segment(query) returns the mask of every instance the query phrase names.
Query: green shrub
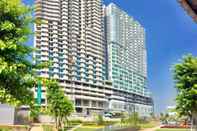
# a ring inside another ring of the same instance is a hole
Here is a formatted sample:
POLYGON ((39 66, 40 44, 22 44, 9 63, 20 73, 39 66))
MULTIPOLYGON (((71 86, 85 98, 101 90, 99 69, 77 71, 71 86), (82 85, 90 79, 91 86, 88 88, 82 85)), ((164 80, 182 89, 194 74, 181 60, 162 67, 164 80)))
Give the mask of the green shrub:
POLYGON ((30 114, 30 118, 32 122, 39 122, 38 116, 39 118, 40 110, 41 108, 39 106, 35 106, 35 105, 31 107, 30 114))
POLYGON ((104 121, 104 125, 108 126, 109 125, 113 125, 117 123, 119 123, 119 121, 104 121))
POLYGON ((87 121, 89 122, 85 121, 87 122, 84 121, 82 124, 85 126, 90 126, 98 124, 97 123, 92 121, 87 121))
POLYGON ((11 129, 3 127, 0 127, 0 131, 11 131, 11 129))
POLYGON ((49 125, 42 125, 43 131, 53 131, 53 127, 49 125))
POLYGON ((70 120, 69 122, 72 124, 79 124, 83 123, 82 120, 77 119, 75 120, 70 120))
POLYGON ((104 123, 103 116, 99 114, 96 119, 97 126, 98 125, 104 125, 104 123))

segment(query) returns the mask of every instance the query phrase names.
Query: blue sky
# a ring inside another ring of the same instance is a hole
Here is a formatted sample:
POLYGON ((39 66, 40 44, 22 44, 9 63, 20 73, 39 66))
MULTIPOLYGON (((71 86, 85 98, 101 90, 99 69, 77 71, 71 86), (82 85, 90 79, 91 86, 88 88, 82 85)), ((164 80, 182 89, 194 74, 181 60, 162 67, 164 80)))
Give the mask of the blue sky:
MULTIPOLYGON (((105 5, 111 2, 116 4, 125 11, 131 16, 132 16, 142 24, 146 30, 146 42, 148 53, 148 71, 149 87, 153 94, 154 99, 155 103, 155 111, 158 112, 164 111, 168 105, 174 105, 175 103, 174 99, 176 95, 176 91, 174 87, 174 83, 172 77, 172 71, 169 69, 185 54, 191 53, 197 57, 197 25, 192 20, 185 12, 180 6, 177 0, 104 0, 105 5)), ((22 0, 28 4, 32 4, 34 0, 22 0)), ((32 45, 32 41, 29 41, 30 45, 32 45)))

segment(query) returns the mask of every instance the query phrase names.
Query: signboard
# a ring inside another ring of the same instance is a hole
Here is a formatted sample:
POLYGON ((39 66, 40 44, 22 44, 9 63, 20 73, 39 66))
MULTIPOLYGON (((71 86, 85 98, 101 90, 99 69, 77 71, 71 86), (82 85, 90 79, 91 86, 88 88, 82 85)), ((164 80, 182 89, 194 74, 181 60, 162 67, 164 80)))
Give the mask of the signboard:
POLYGON ((40 105, 41 105, 42 96, 42 92, 41 85, 42 87, 41 81, 38 81, 37 94, 37 104, 40 105))

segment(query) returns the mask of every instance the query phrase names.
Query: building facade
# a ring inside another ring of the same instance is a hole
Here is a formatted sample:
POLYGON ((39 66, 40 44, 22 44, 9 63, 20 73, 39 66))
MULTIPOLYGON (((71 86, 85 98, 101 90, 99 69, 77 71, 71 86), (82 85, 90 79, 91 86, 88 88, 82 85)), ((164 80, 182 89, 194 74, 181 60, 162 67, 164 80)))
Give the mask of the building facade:
POLYGON ((122 111, 126 110, 131 112, 136 111, 143 115, 150 114, 153 110, 153 104, 152 99, 149 92, 147 88, 147 56, 145 42, 145 31, 143 27, 136 21, 125 12, 118 7, 113 3, 104 8, 105 16, 105 37, 107 45, 107 59, 108 63, 107 67, 108 71, 108 79, 112 82, 112 86, 114 89, 113 94, 110 101, 110 109, 115 110, 122 110, 122 111))
MULTIPOLYGON (((49 68, 38 71, 39 76, 49 78, 53 78, 58 80, 60 84, 65 90, 65 94, 71 98, 75 104, 76 112, 86 114, 88 114, 106 109, 108 105, 108 97, 111 93, 111 87, 105 85, 106 74, 105 61, 105 49, 103 37, 103 21, 102 0, 35 0, 36 8, 35 17, 40 21, 35 26, 36 37, 35 38, 35 46, 39 50, 35 53, 36 61, 37 63, 51 61, 53 65, 49 68)), ((43 105, 46 104, 45 99, 45 94, 43 91, 43 99, 42 101, 43 105)))
MULTIPOLYGON (((38 49, 35 54, 36 62, 37 63, 50 61, 53 65, 48 68, 44 69, 38 71, 38 75, 45 78, 53 78, 59 81, 60 85, 63 87, 65 94, 75 103, 76 113, 88 115, 95 112, 112 111, 126 111, 131 112, 136 111, 143 115, 149 114, 152 109, 152 100, 148 91, 147 90, 147 82, 145 38, 144 29, 139 24, 113 4, 103 9, 102 6, 102 0, 35 0, 36 8, 35 15, 39 22, 35 23, 35 29, 36 35, 34 40, 35 46, 38 49), (123 15, 123 18, 119 19, 118 17, 123 15)), ((47 101, 45 100, 46 96, 44 87, 43 85, 42 105, 45 106, 47 101)))

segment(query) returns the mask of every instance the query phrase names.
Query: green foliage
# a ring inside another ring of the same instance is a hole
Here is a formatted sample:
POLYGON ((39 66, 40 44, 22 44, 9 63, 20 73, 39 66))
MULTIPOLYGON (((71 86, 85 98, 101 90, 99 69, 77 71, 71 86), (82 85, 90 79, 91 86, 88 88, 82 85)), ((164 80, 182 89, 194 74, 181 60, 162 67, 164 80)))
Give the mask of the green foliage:
POLYGON ((137 112, 132 113, 129 117, 128 120, 128 121, 131 125, 131 126, 135 127, 138 126, 140 120, 139 116, 137 112))
POLYGON ((52 126, 48 125, 42 125, 43 131, 54 131, 52 126))
POLYGON ((99 115, 97 115, 96 121, 97 125, 103 125, 105 123, 103 119, 103 117, 100 113, 99 115))
POLYGON ((14 126, 10 126, 6 125, 8 126, 4 125, 0 125, 0 131, 28 131, 29 130, 29 126, 24 126, 20 125, 14 126))
POLYGON ((102 128, 98 127, 97 128, 93 127, 94 128, 88 127, 81 127, 79 128, 78 128, 74 131, 93 131, 102 130, 102 128))
POLYGON ((180 128, 176 129, 178 128, 174 129, 170 128, 172 129, 164 128, 162 129, 158 129, 155 131, 191 131, 188 129, 178 129, 180 128))
POLYGON ((0 89, 0 102, 3 103, 8 103, 12 105, 19 105, 20 101, 15 98, 10 94, 7 94, 5 89, 0 89))
POLYGON ((140 118, 137 112, 135 112, 131 114, 130 113, 129 117, 125 118, 121 118, 121 124, 123 125, 127 125, 133 127, 137 129, 139 128, 140 120, 140 118))
POLYGON ((48 110, 49 114, 55 117, 56 127, 59 130, 64 128, 66 122, 67 124, 68 122, 68 115, 69 117, 74 110, 74 107, 72 102, 65 96, 63 91, 60 88, 56 81, 50 80, 48 81, 47 82, 47 98, 48 110))
POLYGON ((11 131, 11 129, 7 128, 0 128, 0 131, 11 131))
POLYGON ((157 120, 157 118, 153 112, 151 113, 150 114, 150 119, 155 120, 153 121, 157 120))
POLYGON ((97 125, 96 121, 84 121, 81 123, 85 126, 96 126, 97 125))
POLYGON ((41 107, 36 105, 35 105, 31 107, 30 110, 30 117, 31 121, 35 122, 39 122, 38 117, 41 111, 41 107))
POLYGON ((74 119, 76 120, 70 120, 70 122, 75 124, 75 123, 79 124, 83 122, 83 121, 79 119, 74 119))
POLYGON ((28 38, 32 33, 31 28, 29 27, 33 20, 31 16, 32 9, 30 7, 26 6, 19 0, 0 0, 0 103, 8 103, 17 106, 24 104, 28 105, 32 104, 33 99, 33 95, 32 88, 34 87, 36 79, 34 71, 35 66, 26 58, 32 54, 33 49, 25 44, 24 44, 28 39, 28 38))
POLYGON ((194 57, 190 55, 186 56, 185 56, 180 63, 176 64, 174 68, 174 78, 176 83, 176 87, 178 91, 178 95, 176 99, 177 105, 177 110, 180 114, 181 115, 187 115, 192 116, 193 113, 197 113, 197 57, 194 57))
POLYGON ((146 123, 142 122, 144 123, 140 123, 140 128, 144 129, 149 128, 153 128, 160 125, 161 124, 156 121, 147 121, 146 123))
POLYGON ((169 114, 165 113, 167 114, 160 113, 160 120, 163 122, 167 123, 167 122, 169 118, 169 114))

